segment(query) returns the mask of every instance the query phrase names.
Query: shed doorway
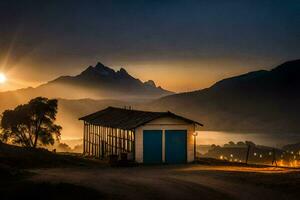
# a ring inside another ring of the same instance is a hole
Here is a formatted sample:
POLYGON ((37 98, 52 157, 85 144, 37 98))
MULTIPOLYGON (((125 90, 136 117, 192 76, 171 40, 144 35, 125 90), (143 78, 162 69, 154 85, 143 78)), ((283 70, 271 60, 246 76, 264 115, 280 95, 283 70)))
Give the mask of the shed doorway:
POLYGON ((187 131, 185 130, 166 130, 165 133, 165 159, 166 163, 171 164, 179 164, 186 163, 187 161, 187 131))
POLYGON ((143 155, 144 163, 147 164, 157 164, 162 163, 162 130, 144 130, 143 133, 143 155))

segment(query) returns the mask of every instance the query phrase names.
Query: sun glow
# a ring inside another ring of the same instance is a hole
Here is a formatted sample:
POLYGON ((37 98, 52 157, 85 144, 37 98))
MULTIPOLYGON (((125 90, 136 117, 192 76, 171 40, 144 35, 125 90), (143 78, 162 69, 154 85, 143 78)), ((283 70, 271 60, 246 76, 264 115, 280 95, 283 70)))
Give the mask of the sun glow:
POLYGON ((5 83, 6 81, 6 76, 2 73, 0 73, 0 83, 5 83))

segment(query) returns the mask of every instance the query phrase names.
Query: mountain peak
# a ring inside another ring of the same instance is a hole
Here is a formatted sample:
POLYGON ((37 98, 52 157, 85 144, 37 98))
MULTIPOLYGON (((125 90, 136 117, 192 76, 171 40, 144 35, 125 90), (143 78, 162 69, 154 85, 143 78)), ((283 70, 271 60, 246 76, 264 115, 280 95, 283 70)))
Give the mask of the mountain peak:
POLYGON ((156 87, 156 85, 154 81, 153 80, 149 80, 143 83, 146 85, 148 85, 152 87, 156 87))
POLYGON ((97 68, 105 67, 105 65, 100 62, 97 62, 96 66, 94 67, 97 68))
POLYGON ((75 76, 63 77, 56 79, 51 82, 52 84, 59 83, 59 87, 77 87, 82 89, 82 93, 90 95, 85 97, 90 97, 94 98, 95 96, 103 98, 110 98, 121 95, 128 97, 134 97, 136 98, 140 96, 144 98, 147 97, 158 97, 166 95, 172 93, 172 92, 156 87, 154 81, 150 80, 144 83, 138 79, 130 75, 123 67, 116 71, 114 69, 110 68, 99 62, 95 66, 91 66, 87 67, 84 71, 79 74, 75 76))
POLYGON ((293 75, 298 74, 300 73, 300 59, 296 59, 298 60, 294 60, 288 61, 283 63, 277 67, 271 70, 272 71, 274 72, 289 73, 292 75, 293 73, 293 75))
POLYGON ((121 67, 119 71, 118 72, 122 74, 128 74, 128 73, 125 69, 121 67))
POLYGON ((115 72, 113 69, 112 69, 106 66, 99 62, 93 67, 94 66, 90 66, 80 74, 77 76, 86 76, 91 77, 100 76, 98 75, 103 76, 110 76, 116 73, 115 72))
POLYGON ((102 75, 111 75, 115 73, 116 72, 112 69, 106 66, 99 62, 98 62, 96 66, 94 68, 97 72, 98 73, 102 75))

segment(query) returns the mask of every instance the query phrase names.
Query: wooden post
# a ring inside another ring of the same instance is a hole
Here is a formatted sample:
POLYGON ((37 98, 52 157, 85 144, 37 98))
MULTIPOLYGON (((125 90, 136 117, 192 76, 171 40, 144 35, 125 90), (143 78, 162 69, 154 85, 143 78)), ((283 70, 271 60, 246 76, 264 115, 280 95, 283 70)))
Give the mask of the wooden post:
POLYGON ((118 154, 121 154, 122 149, 122 145, 121 134, 121 129, 118 129, 118 145, 119 143, 118 150, 118 154))
POLYGON ((86 138, 85 140, 86 130, 86 123, 84 120, 83 134, 83 156, 85 153, 85 142, 86 138))
POLYGON ((97 127, 98 126, 94 125, 95 139, 94 137, 95 141, 94 139, 95 151, 95 157, 98 157, 98 153, 97 140, 97 135, 98 135, 97 131, 97 127))
POLYGON ((125 152, 125 133, 123 129, 122 130, 122 139, 123 137, 122 143, 123 141, 122 148, 122 152, 125 152))
POLYGON ((107 154, 108 156, 111 152, 110 151, 110 141, 109 132, 109 128, 106 128, 107 144, 107 154))
POLYGON ((98 126, 98 131, 99 135, 98 140, 99 145, 98 143, 99 147, 99 158, 101 158, 102 153, 101 149, 102 151, 102 147, 101 144, 102 146, 101 140, 102 136, 100 135, 102 134, 101 130, 101 126, 98 126))
POLYGON ((126 130, 127 136, 127 151, 130 152, 130 141, 129 132, 130 131, 126 130))
POLYGON ((101 157, 100 156, 99 151, 99 144, 100 146, 99 139, 99 128, 97 124, 96 129, 96 134, 97 132, 96 137, 96 148, 97 152, 96 150, 97 154, 97 158, 101 157))
POLYGON ((107 127, 104 127, 105 139, 105 156, 109 155, 108 154, 108 138, 107 131, 107 127))
POLYGON ((102 127, 103 132, 103 136, 104 146, 105 144, 104 149, 104 156, 106 156, 107 149, 107 145, 106 142, 107 144, 106 133, 106 128, 104 127, 102 127))
POLYGON ((93 125, 91 125, 91 155, 94 156, 94 147, 93 140, 94 136, 93 125))
POLYGON ((95 144, 95 135, 96 137, 95 130, 95 125, 93 125, 93 156, 96 157, 96 153, 95 144))
POLYGON ((97 156, 97 132, 95 124, 94 126, 94 152, 96 158, 97 156))
POLYGON ((133 160, 135 160, 135 132, 136 131, 132 130, 133 141, 132 142, 132 148, 133 156, 133 160))
POLYGON ((194 136, 194 162, 198 161, 197 160, 197 156, 196 147, 196 137, 194 134, 193 138, 194 136))
POLYGON ((103 152, 100 152, 102 150, 101 145, 102 144, 101 141, 102 135, 100 134, 102 134, 101 130, 101 126, 98 126, 99 131, 99 157, 101 157, 102 153, 103 152))
POLYGON ((248 164, 248 162, 250 151, 251 146, 252 145, 248 144, 247 150, 245 163, 248 164))
POLYGON ((106 151, 107 155, 108 155, 110 151, 109 146, 109 140, 108 129, 106 126, 105 130, 106 128, 106 132, 107 146, 106 144, 107 148, 106 151))
POLYGON ((88 139, 88 154, 90 157, 91 153, 91 132, 90 125, 89 123, 87 127, 88 129, 88 135, 87 133, 88 139))
POLYGON ((273 147, 272 151, 273 153, 272 166, 275 162, 276 168, 277 166, 276 153, 275 149, 273 147))
POLYGON ((111 152, 111 155, 113 155, 113 132, 112 128, 108 128, 110 129, 110 136, 111 140, 110 138, 111 142, 110 146, 111 150, 110 148, 111 152))
POLYGON ((93 137, 92 136, 92 126, 93 125, 89 124, 89 134, 90 132, 89 137, 90 135, 89 144, 89 149, 90 147, 89 153, 90 151, 89 155, 92 156, 93 154, 93 150, 92 152, 93 149, 92 144, 93 146, 92 141, 93 137))
POLYGON ((95 157, 99 156, 98 155, 97 146, 97 126, 94 125, 94 138, 95 152, 95 157))
POLYGON ((92 125, 93 135, 93 157, 96 157, 96 153, 95 144, 95 125, 92 125))
POLYGON ((117 136, 118 132, 117 134, 117 129, 114 128, 113 131, 114 129, 115 141, 115 155, 119 154, 118 153, 117 150, 118 152, 118 146, 117 148, 118 144, 118 141, 117 143, 118 137, 117 136))

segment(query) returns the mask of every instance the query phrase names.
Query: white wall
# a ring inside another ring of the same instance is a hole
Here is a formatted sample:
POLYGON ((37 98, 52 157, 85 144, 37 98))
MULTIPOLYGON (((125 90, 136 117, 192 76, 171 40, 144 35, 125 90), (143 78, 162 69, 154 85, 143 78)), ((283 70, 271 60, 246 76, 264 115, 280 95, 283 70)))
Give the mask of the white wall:
POLYGON ((143 130, 162 130, 163 132, 162 140, 163 142, 163 151, 162 153, 163 163, 165 158, 164 137, 165 133, 164 135, 165 130, 187 130, 187 161, 191 163, 194 159, 194 142, 193 135, 192 135, 195 130, 195 128, 194 124, 189 124, 182 120, 175 119, 171 118, 161 118, 152 121, 148 123, 135 129, 135 158, 137 162, 142 163, 143 161, 143 130))

